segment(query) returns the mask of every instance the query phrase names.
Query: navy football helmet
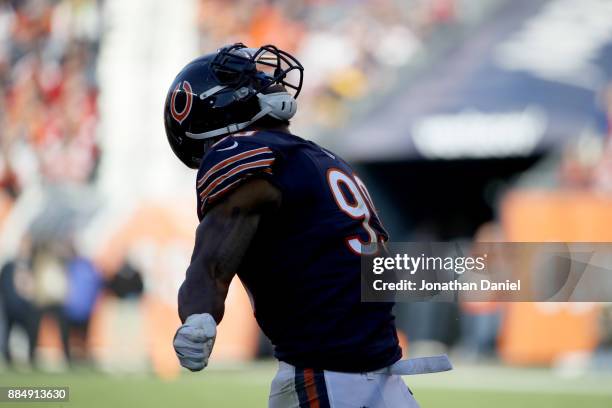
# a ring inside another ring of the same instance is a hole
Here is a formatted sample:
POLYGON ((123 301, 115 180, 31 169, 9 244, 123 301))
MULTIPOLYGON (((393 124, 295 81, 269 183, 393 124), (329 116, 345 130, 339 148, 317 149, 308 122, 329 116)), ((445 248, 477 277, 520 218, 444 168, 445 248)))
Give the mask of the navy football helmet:
POLYGON ((266 116, 282 121, 288 121, 295 113, 297 109, 296 99, 300 92, 303 80, 303 67, 296 58, 272 45, 263 46, 257 49, 247 48, 244 44, 238 43, 220 49, 215 53, 205 55, 189 63, 175 78, 167 94, 164 111, 164 118, 166 134, 172 149, 179 159, 190 168, 199 168, 207 140, 239 131, 246 128, 266 116))

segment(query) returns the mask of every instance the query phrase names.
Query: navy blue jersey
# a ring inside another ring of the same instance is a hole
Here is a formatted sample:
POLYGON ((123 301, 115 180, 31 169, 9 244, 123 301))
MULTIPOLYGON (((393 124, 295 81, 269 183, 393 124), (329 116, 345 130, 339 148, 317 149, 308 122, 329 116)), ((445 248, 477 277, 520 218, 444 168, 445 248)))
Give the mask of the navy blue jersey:
POLYGON ((262 218, 257 232, 238 271, 238 275, 251 297, 257 322, 274 345, 276 358, 299 367, 355 372, 374 370, 392 364, 401 357, 390 303, 361 303, 360 254, 363 244, 386 241, 388 237, 376 213, 367 189, 348 164, 334 154, 311 142, 283 132, 251 131, 229 136, 216 143, 203 159, 197 181, 198 215, 201 220, 211 207, 236 187, 253 177, 266 178, 282 192, 282 203, 279 210, 262 218))

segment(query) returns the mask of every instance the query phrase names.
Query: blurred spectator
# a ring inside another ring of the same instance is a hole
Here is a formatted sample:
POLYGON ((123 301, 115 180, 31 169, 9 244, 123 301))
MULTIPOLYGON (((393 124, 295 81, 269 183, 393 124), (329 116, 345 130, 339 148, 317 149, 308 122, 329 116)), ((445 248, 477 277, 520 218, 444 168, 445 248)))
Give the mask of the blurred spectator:
POLYGON ((144 288, 143 273, 139 266, 139 262, 133 260, 135 254, 129 254, 116 271, 112 271, 113 275, 107 282, 107 287, 112 295, 105 298, 104 306, 112 317, 106 320, 105 330, 114 335, 109 339, 108 350, 113 351, 99 360, 102 369, 114 372, 138 372, 148 367, 151 362, 150 356, 147 352, 146 346, 143 342, 143 334, 146 330, 142 300, 144 288))
POLYGON ((20 327, 25 331, 28 341, 28 358, 31 365, 36 365, 36 356, 35 356, 40 316, 34 301, 35 289, 34 279, 30 265, 30 243, 28 239, 23 239, 18 256, 4 264, 0 273, 0 299, 3 315, 2 326, 2 352, 6 362, 11 365, 13 361, 13 354, 9 342, 10 335, 14 327, 20 327))
POLYGON ((44 0, 0 1, 0 108, 0 177, 0 186, 15 197, 26 184, 34 181, 51 182, 85 182, 91 177, 99 154, 95 138, 95 125, 97 120, 96 85, 94 80, 95 58, 98 46, 100 25, 99 6, 97 0, 64 0, 60 1, 44 0))
POLYGON ((66 266, 68 275, 68 292, 63 305, 65 315, 67 319, 70 332, 70 345, 71 356, 82 361, 88 361, 90 357, 88 342, 89 325, 94 308, 96 302, 102 286, 102 278, 91 261, 74 253, 68 261, 66 266))
MULTIPOLYGON (((461 302, 461 337, 459 345, 463 358, 472 359, 488 358, 496 356, 496 349, 502 318, 502 305, 497 302, 461 302)), ((497 222, 489 222, 480 226, 475 235, 474 243, 485 243, 504 242, 508 239, 504 235, 502 227, 497 222)), ((504 262, 496 257, 494 246, 488 254, 487 267, 494 271, 504 267, 504 262)))
POLYGON ((602 144, 600 139, 589 135, 584 135, 567 143, 563 149, 560 166, 560 186, 564 188, 577 189, 586 189, 593 187, 596 166, 601 157, 601 152, 602 144))
POLYGON ((595 170, 594 179, 594 187, 597 191, 609 194, 612 193, 612 83, 609 83, 603 92, 601 104, 601 110, 605 119, 605 135, 606 133, 605 143, 602 156, 595 170))
POLYGON ((141 297, 144 289, 144 285, 141 272, 133 266, 129 260, 126 260, 113 277, 108 281, 107 286, 112 293, 120 299, 136 299, 141 297))
POLYGON ((47 316, 52 318, 56 323, 59 330, 64 357, 69 362, 71 358, 69 343, 69 326, 68 321, 63 305, 68 293, 68 285, 67 272, 65 267, 64 258, 66 251, 65 242, 59 241, 44 241, 42 242, 35 242, 32 254, 32 269, 35 281, 35 292, 34 299, 42 318, 47 316))

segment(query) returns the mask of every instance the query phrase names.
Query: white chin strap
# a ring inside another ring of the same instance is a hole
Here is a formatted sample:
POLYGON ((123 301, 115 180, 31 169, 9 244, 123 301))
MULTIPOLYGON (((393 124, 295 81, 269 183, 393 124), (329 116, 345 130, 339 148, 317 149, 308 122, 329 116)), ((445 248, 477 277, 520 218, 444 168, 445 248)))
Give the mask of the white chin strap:
MULTIPOLYGON (((297 102, 294 97, 287 92, 275 92, 277 93, 264 94, 258 93, 257 96, 261 110, 248 121, 240 123, 231 124, 225 127, 201 133, 197 133, 185 132, 186 136, 190 138, 199 140, 211 138, 223 135, 237 132, 247 127, 259 119, 268 114, 273 117, 280 120, 289 120, 294 116, 297 110, 297 102)), ((212 95, 210 91, 203 94, 207 97, 212 95)), ((224 88, 223 86, 221 89, 216 89, 214 93, 224 88)))

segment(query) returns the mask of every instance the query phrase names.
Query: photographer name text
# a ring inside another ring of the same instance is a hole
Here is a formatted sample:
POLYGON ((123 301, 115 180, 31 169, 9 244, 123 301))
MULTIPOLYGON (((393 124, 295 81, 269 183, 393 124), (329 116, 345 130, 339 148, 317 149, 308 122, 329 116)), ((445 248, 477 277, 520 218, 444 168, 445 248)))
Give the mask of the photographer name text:
POLYGON ((503 282, 497 282, 483 279, 478 282, 461 282, 458 280, 453 280, 445 282, 432 282, 425 280, 418 281, 402 280, 395 282, 385 282, 382 280, 373 280, 373 289, 377 291, 521 291, 521 279, 515 281, 507 280, 503 282))

